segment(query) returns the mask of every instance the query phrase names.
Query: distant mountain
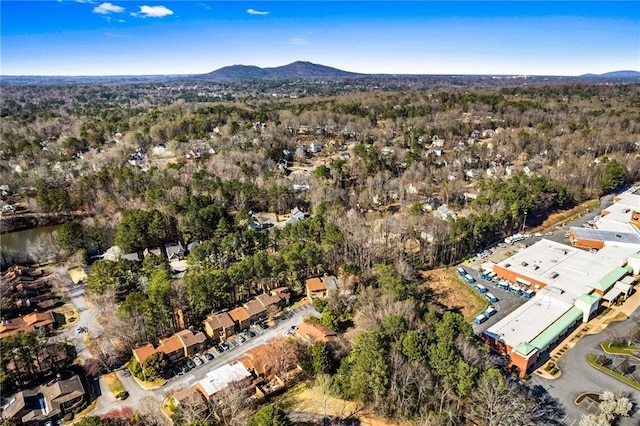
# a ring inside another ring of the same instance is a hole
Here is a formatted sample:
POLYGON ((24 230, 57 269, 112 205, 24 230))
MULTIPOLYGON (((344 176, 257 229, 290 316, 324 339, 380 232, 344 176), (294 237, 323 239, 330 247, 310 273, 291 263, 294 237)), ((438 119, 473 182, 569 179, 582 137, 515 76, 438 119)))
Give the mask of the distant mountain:
POLYGON ((580 76, 580 78, 595 78, 618 79, 640 79, 640 72, 631 70, 621 70, 617 71, 609 72, 601 74, 585 74, 580 76))
POLYGON ((312 79, 323 78, 332 79, 349 78, 365 76, 367 74, 361 74, 349 72, 326 66, 304 61, 298 61, 287 65, 270 68, 261 68, 256 66, 236 65, 224 67, 204 75, 206 77, 212 79, 230 80, 239 79, 293 79, 305 78, 312 79))

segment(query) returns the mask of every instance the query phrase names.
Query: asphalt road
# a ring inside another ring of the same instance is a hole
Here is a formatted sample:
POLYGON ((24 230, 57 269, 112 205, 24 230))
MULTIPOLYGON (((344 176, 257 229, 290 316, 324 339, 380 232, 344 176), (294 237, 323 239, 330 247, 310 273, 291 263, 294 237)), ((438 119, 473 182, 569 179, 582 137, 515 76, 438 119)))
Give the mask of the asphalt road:
POLYGON ((191 386, 205 377, 208 372, 242 356, 248 350, 275 338, 284 336, 284 332, 301 323, 306 316, 313 315, 317 316, 321 315, 309 303, 284 314, 286 318, 280 320, 274 325, 242 343, 230 342, 230 349, 220 354, 216 354, 214 360, 208 361, 184 374, 172 378, 163 386, 153 390, 143 390, 125 368, 121 369, 116 372, 129 394, 128 398, 122 402, 112 398, 99 406, 93 414, 98 415, 103 414, 113 409, 127 407, 135 408, 143 397, 151 397, 161 402, 166 396, 191 386))
POLYGON ((629 386, 597 370, 589 365, 586 360, 587 355, 594 353, 599 354, 603 352, 599 345, 615 335, 620 336, 627 334, 634 325, 634 320, 640 320, 640 310, 636 310, 628 320, 609 324, 603 333, 583 337, 558 363, 562 373, 558 379, 546 379, 533 374, 530 383, 534 385, 540 385, 553 397, 557 399, 565 412, 565 417, 562 422, 566 425, 578 425, 580 416, 588 411, 585 406, 579 406, 574 403, 575 399, 583 392, 594 392, 601 393, 606 390, 627 395, 634 404, 635 413, 632 417, 622 418, 618 425, 623 426, 640 425, 640 392, 629 386))
POLYGON ((569 241, 564 236, 571 226, 581 227, 590 220, 592 220, 604 209, 610 206, 613 202, 613 195, 608 195, 601 198, 599 206, 575 220, 553 230, 551 235, 533 236, 512 245, 506 245, 506 247, 499 247, 495 244, 489 247, 493 252, 491 255, 484 259, 476 257, 474 261, 470 263, 465 262, 459 266, 463 267, 470 275, 476 279, 476 283, 469 285, 473 286, 478 283, 483 285, 494 295, 500 300, 496 303, 491 304, 497 309, 498 313, 494 315, 487 321, 479 325, 474 323, 473 328, 476 334, 480 334, 487 329, 527 301, 528 299, 523 296, 518 296, 507 291, 495 287, 495 283, 480 278, 480 266, 483 262, 490 261, 497 263, 509 257, 515 252, 539 241, 543 238, 563 244, 569 245, 569 241))
MULTIPOLYGON (((103 328, 97 320, 98 315, 95 309, 87 304, 84 294, 84 284, 76 284, 69 287, 68 296, 78 312, 79 318, 76 325, 66 329, 52 337, 51 340, 56 341, 67 341, 73 343, 76 349, 78 358, 85 361, 93 357, 88 349, 83 339, 83 335, 79 330, 87 330, 94 337, 100 337, 103 333, 103 328)), ((101 395, 98 399, 98 408, 111 403, 115 400, 104 380, 100 377, 98 381, 100 389, 101 395)))
MULTIPOLYGON (((640 311, 636 310, 629 320, 610 324, 603 333, 583 337, 558 363, 562 373, 559 379, 552 380, 543 378, 534 374, 528 383, 533 386, 540 386, 551 396, 557 399, 564 412, 556 418, 560 423, 571 426, 578 425, 581 415, 590 412, 597 412, 597 406, 593 403, 589 409, 589 403, 578 406, 574 402, 579 395, 585 392, 601 393, 607 390, 629 396, 634 404, 633 416, 621 419, 618 424, 622 426, 640 425, 640 393, 631 387, 591 367, 586 361, 587 354, 596 353, 603 353, 600 344, 615 335, 625 335, 634 325, 633 319, 640 319, 640 311)), ((479 282, 489 289, 500 301, 495 305, 499 312, 482 325, 474 324, 474 332, 481 333, 527 300, 524 296, 519 297, 494 287, 485 280, 479 278, 479 266, 484 261, 500 262, 515 252, 538 241, 542 238, 569 245, 569 241, 564 236, 571 226, 581 227, 590 220, 592 220, 613 203, 613 194, 601 198, 599 206, 574 220, 554 229, 552 236, 532 237, 504 248, 493 247, 494 253, 486 259, 476 259, 474 262, 460 265, 479 282)))

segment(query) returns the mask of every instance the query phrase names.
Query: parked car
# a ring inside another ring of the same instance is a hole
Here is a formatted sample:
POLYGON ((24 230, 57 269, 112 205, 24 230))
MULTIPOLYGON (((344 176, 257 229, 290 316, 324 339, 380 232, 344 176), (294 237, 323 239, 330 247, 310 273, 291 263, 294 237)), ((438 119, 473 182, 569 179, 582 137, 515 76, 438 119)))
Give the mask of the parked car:
POLYGON ((256 334, 252 331, 249 330, 247 333, 248 336, 251 337, 255 337, 256 334))
POLYGON ((241 341, 241 343, 246 341, 245 337, 241 335, 239 335, 237 339, 240 343, 241 341))
POLYGON ((193 361, 197 367, 203 364, 203 362, 201 358, 197 356, 195 356, 193 357, 193 361))
POLYGON ((221 347, 224 351, 229 350, 230 346, 226 343, 221 343, 220 347, 221 347))
POLYGON ((204 353, 206 354, 204 355, 206 359, 210 361, 214 359, 214 357, 211 353, 207 352, 208 353, 204 353))
POLYGON ((192 369, 196 367, 196 365, 193 360, 189 359, 186 362, 186 366, 190 369, 192 369))

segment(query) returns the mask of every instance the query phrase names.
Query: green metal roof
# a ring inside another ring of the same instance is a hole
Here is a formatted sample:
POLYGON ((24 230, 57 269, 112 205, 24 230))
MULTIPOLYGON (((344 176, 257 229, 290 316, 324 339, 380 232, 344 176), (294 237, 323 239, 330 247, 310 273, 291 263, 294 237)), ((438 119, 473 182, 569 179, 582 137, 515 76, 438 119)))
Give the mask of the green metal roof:
POLYGON ((617 267, 598 282, 592 285, 592 287, 601 290, 605 292, 610 288, 620 279, 629 273, 632 272, 632 268, 629 266, 625 267, 617 267))
POLYGON ((591 306, 597 301, 602 298, 597 294, 596 293, 592 294, 585 294, 578 297, 577 300, 578 301, 582 302, 591 306))
POLYGON ((572 325, 574 324, 577 319, 583 317, 583 311, 577 307, 573 307, 568 311, 534 339, 529 343, 541 351, 546 349, 549 345, 552 342, 572 325))
POLYGON ((639 259, 640 259, 640 253, 633 253, 630 257, 632 258, 639 259))
POLYGON ((526 342, 521 342, 515 349, 515 351, 519 353, 521 355, 526 357, 528 355, 532 352, 537 349, 536 347, 526 342))

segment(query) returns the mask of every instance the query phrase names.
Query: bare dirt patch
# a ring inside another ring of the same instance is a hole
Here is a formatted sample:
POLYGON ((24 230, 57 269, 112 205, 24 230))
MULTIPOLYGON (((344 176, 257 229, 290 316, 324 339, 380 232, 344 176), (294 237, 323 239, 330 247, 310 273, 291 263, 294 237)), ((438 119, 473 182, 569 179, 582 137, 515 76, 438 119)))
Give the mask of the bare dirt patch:
POLYGON ((529 230, 532 231, 541 231, 552 230, 556 225, 565 223, 574 220, 584 214, 587 213, 593 209, 598 207, 598 200, 589 200, 571 209, 557 212, 549 214, 546 220, 539 227, 529 230))
POLYGON ((437 304, 447 309, 454 310, 462 314, 466 318, 471 319, 480 312, 487 306, 487 302, 475 292, 471 286, 460 279, 453 271, 446 269, 438 269, 423 272, 422 277, 424 281, 424 286, 432 291, 432 300, 437 304))
POLYGON ((305 383, 301 383, 288 391, 283 395, 280 402, 285 406, 287 411, 299 413, 306 413, 344 419, 351 418, 355 418, 359 420, 362 425, 377 426, 398 426, 398 423, 376 416, 367 410, 362 408, 362 405, 352 401, 345 400, 331 396, 324 392, 322 386, 316 385, 309 385, 305 383))

